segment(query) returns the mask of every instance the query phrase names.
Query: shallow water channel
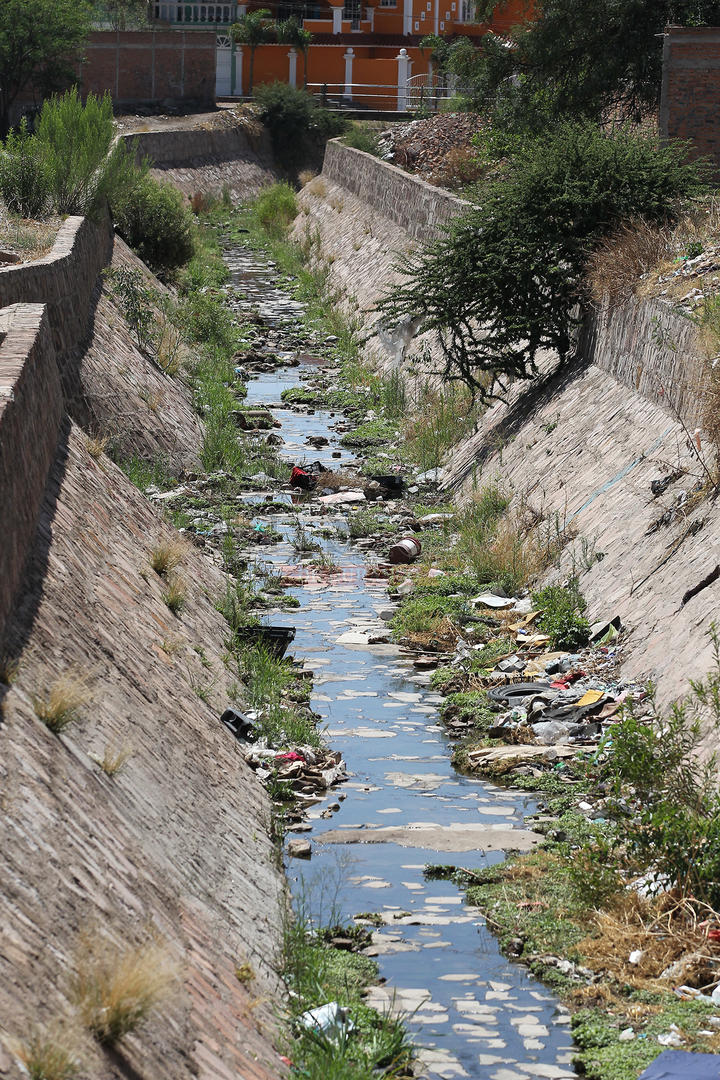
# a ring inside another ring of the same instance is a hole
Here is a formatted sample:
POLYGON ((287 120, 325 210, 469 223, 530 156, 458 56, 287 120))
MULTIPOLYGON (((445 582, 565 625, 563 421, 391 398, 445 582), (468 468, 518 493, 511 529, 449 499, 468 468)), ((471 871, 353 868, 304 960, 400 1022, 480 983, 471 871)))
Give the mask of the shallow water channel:
MULTIPOLYGON (((347 516, 333 508, 323 515, 313 501, 262 517, 262 494, 247 495, 257 524, 271 524, 285 536, 283 542, 262 549, 261 558, 278 570, 303 578, 304 586, 288 590, 301 602, 298 611, 271 614, 267 621, 297 627, 292 654, 315 673, 312 707, 322 716, 328 744, 343 755, 351 778, 308 811, 313 853, 311 862, 288 859, 288 876, 295 896, 321 922, 349 919, 362 912, 379 912, 384 922, 373 935, 373 949, 386 982, 374 990, 369 1003, 402 1011, 420 1051, 426 1077, 519 1080, 574 1077, 568 1015, 549 991, 521 966, 504 957, 479 911, 465 904, 461 891, 446 881, 426 881, 422 870, 427 863, 453 863, 475 869, 503 859, 502 851, 481 850, 476 832, 497 831, 523 827, 524 816, 536 808, 531 798, 455 772, 450 761, 451 748, 437 717, 440 697, 429 689, 429 676, 416 673, 411 659, 392 644, 352 645, 353 631, 385 630, 377 611, 388 604, 384 581, 367 576, 364 557, 346 540, 321 538, 318 527, 343 526, 347 516), (315 573, 293 550, 291 540, 297 517, 343 570, 333 575, 315 573), (326 817, 320 815, 331 806, 340 806, 326 817)), ((346 450, 340 459, 330 456, 340 448, 333 415, 327 411, 297 412, 281 405, 281 390, 301 383, 303 368, 289 367, 250 378, 247 405, 267 404, 281 423, 281 457, 293 463, 315 460, 336 465, 353 460, 346 450), (306 445, 307 435, 325 435, 330 444, 318 452, 306 445)), ((298 318, 300 306, 272 280, 271 269, 254 253, 237 250, 227 256, 234 284, 270 324, 298 318)))

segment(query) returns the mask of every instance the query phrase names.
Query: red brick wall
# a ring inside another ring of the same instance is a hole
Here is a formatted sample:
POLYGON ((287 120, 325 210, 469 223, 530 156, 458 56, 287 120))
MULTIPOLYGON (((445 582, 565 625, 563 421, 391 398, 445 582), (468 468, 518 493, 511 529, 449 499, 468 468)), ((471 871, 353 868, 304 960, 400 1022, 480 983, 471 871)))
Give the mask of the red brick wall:
MULTIPOLYGON (((165 30, 160 31, 94 31, 85 47, 85 60, 78 72, 82 94, 111 92, 115 105, 129 109, 134 105, 159 103, 213 105, 215 100, 216 32, 165 30)), ((43 102, 30 88, 14 104, 10 121, 17 122, 24 113, 43 102)))
POLYGON ((168 99, 178 103, 188 101, 206 104, 213 104, 215 90, 216 32, 166 30, 162 31, 96 31, 91 35, 81 73, 83 93, 110 91, 116 104, 123 105, 145 102, 162 102, 168 99))
POLYGON ((671 27, 666 30, 664 45, 663 83, 660 116, 660 132, 663 137, 684 139, 692 142, 694 156, 709 156, 720 173, 720 28, 681 28, 671 27))

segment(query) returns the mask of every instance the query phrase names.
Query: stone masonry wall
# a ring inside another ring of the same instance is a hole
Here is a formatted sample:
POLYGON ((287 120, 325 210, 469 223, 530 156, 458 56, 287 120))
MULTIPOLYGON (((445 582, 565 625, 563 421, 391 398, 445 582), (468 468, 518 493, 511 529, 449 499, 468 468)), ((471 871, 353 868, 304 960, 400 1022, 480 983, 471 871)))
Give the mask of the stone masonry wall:
POLYGON ((718 103, 720 99, 720 28, 702 27, 692 28, 670 27, 664 32, 663 77, 660 116, 660 133, 665 138, 676 138, 691 141, 694 156, 707 156, 714 162, 716 172, 720 172, 720 124, 718 120, 718 103))
POLYGON ((68 217, 61 227, 51 252, 46 256, 30 263, 0 267, 0 308, 19 303, 43 303, 47 305, 50 328, 63 379, 65 393, 69 396, 75 393, 74 377, 70 369, 71 359, 87 337, 94 297, 100 272, 110 261, 113 243, 112 229, 108 217, 96 222, 88 218, 68 217))
MULTIPOLYGON (((440 226, 468 209, 470 204, 368 154, 334 141, 328 143, 322 175, 309 182, 299 195, 300 213, 293 228, 296 239, 313 244, 316 256, 327 264, 332 285, 342 293, 346 310, 361 309, 365 323, 372 324, 374 306, 398 277, 396 259, 419 243, 431 241, 437 236, 440 226)), ((702 425, 702 392, 706 363, 695 347, 693 324, 661 300, 651 299, 631 300, 622 306, 602 306, 591 314, 581 334, 581 355, 627 387, 682 418, 691 429, 702 425)), ((368 351, 384 369, 395 363, 394 347, 375 335, 368 351)), ((441 363, 437 343, 419 339, 410 344, 406 356, 417 356, 428 346, 432 365, 441 363)))
POLYGON ((589 361, 650 402, 656 403, 675 416, 679 416, 690 429, 702 427, 704 406, 703 389, 708 377, 708 360, 700 354, 696 328, 691 320, 675 312, 669 304, 659 299, 631 297, 625 304, 611 306, 606 303, 594 310, 583 328, 580 353, 589 361))
POLYGON ((237 117, 234 112, 224 110, 217 113, 196 117, 191 125, 187 123, 173 127, 149 119, 150 130, 128 132, 124 137, 132 141, 138 160, 148 159, 156 178, 170 182, 189 196, 199 193, 216 196, 226 188, 239 199, 248 199, 264 186, 278 179, 269 135, 262 126, 237 117))
POLYGON ((55 455, 64 407, 59 375, 46 309, 39 304, 13 306, 0 311, 0 332, 5 335, 0 342, 0 537, 0 635, 11 610, 31 545, 51 463, 55 455))
POLYGON ((412 240, 429 241, 439 235, 441 227, 460 213, 471 208, 471 204, 396 167, 364 152, 345 146, 336 139, 327 144, 323 167, 323 177, 358 196, 378 213, 405 231, 412 240))

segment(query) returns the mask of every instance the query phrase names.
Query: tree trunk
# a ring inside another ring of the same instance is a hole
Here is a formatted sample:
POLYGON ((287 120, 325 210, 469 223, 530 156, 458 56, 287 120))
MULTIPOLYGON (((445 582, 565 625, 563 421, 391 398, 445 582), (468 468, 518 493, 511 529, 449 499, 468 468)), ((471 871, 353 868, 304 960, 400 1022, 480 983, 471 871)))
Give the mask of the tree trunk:
POLYGON ((254 62, 256 46, 250 46, 250 53, 249 76, 248 95, 252 97, 254 76, 254 62))
POLYGON ((308 80, 307 75, 308 51, 307 49, 303 49, 303 88, 307 91, 307 84, 308 80))

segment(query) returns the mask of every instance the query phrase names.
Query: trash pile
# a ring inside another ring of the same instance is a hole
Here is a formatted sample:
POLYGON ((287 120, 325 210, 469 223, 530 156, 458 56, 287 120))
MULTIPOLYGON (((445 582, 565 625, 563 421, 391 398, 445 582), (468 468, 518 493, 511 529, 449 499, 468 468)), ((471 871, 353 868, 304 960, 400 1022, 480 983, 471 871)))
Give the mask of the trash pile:
POLYGON ((394 125, 392 129, 381 133, 379 140, 381 157, 404 169, 429 177, 441 169, 449 152, 470 146, 472 137, 481 128, 481 118, 476 114, 463 112, 459 113, 445 113, 399 125, 394 125))
POLYGON ((445 694, 478 692, 477 704, 457 702, 450 698, 442 709, 442 719, 451 737, 462 737, 473 731, 508 745, 486 745, 468 751, 465 759, 471 768, 501 776, 510 771, 526 775, 575 755, 579 749, 596 747, 623 704, 631 698, 635 706, 647 698, 647 690, 640 684, 618 681, 615 673, 620 654, 620 619, 592 628, 590 646, 579 651, 551 650, 549 637, 532 629, 539 612, 529 611, 530 599, 518 601, 484 593, 471 604, 491 607, 506 617, 495 619, 494 636, 489 643, 508 642, 508 650, 482 667, 482 656, 487 654, 488 642, 475 644, 463 638, 442 674, 441 690, 445 694))
POLYGON ((716 293, 720 287, 720 245, 716 242, 702 245, 703 250, 696 254, 678 256, 672 264, 672 269, 657 276, 654 295, 672 298, 673 304, 679 306, 685 314, 690 315, 707 300, 708 292, 716 293))
MULTIPOLYGON (((292 791, 293 799, 303 808, 319 802, 326 791, 347 778, 346 765, 340 753, 306 746, 299 746, 292 749, 275 750, 259 744, 247 746, 244 752, 245 759, 254 771, 257 777, 265 783, 272 778, 279 782, 286 782, 292 791)), ((298 819, 303 814, 297 813, 298 819)))

